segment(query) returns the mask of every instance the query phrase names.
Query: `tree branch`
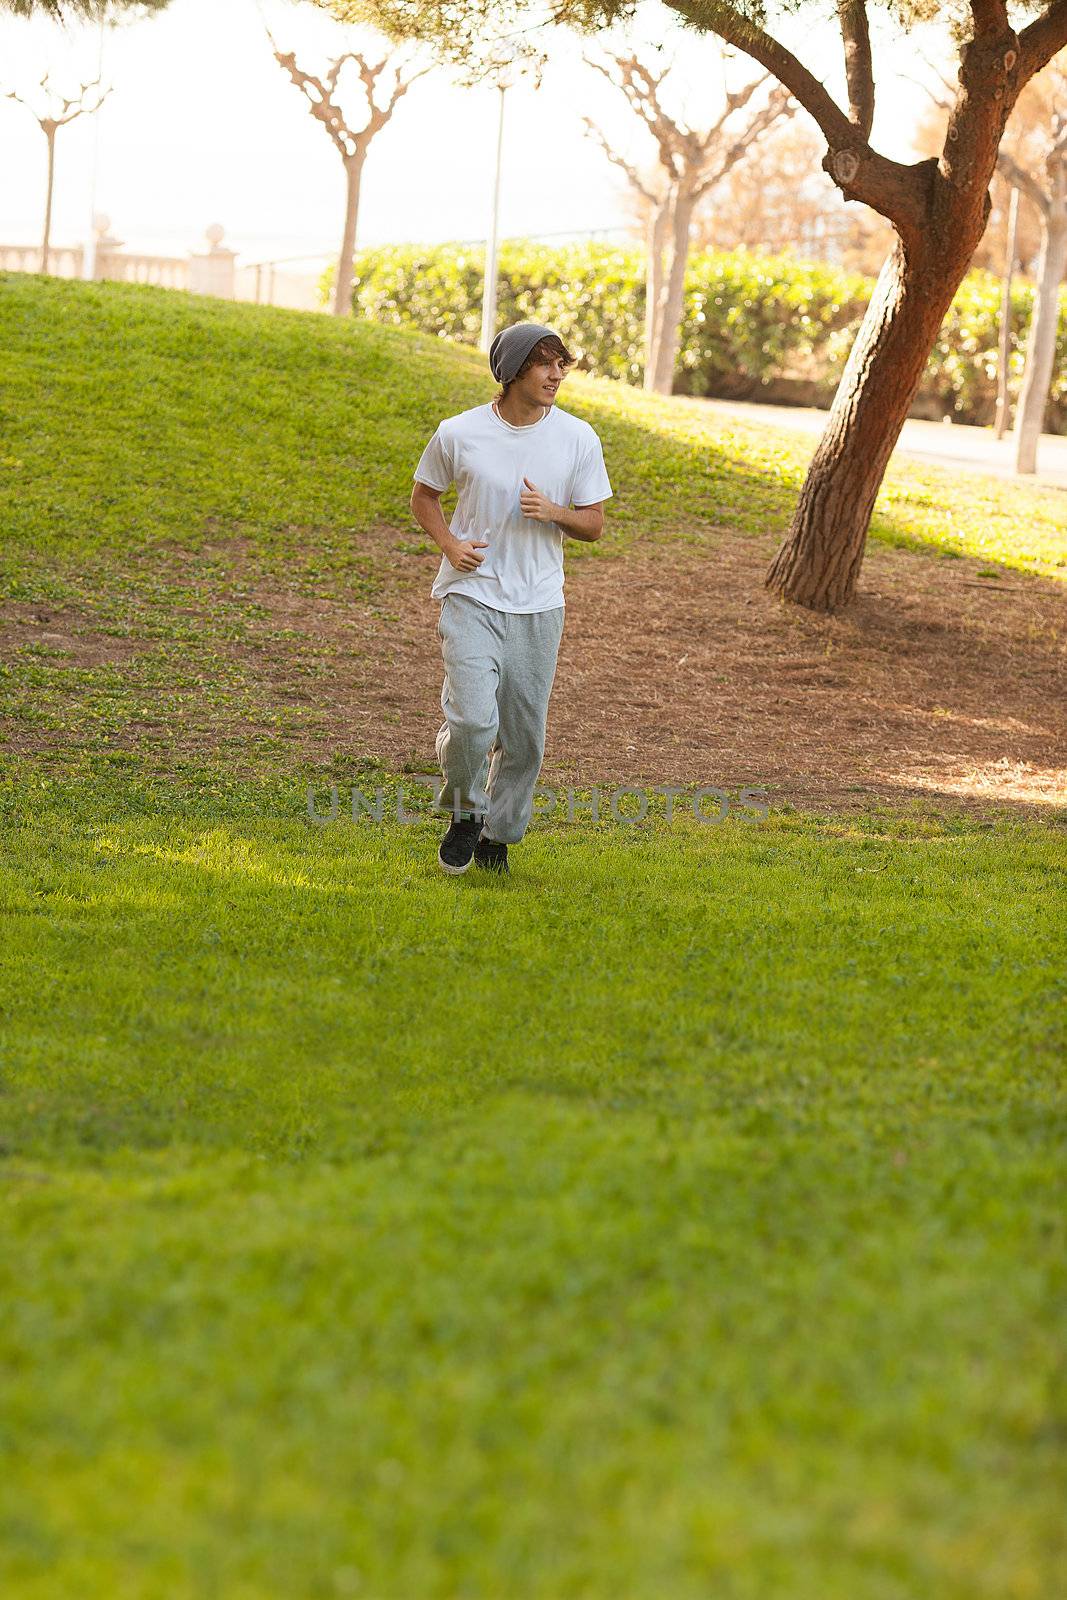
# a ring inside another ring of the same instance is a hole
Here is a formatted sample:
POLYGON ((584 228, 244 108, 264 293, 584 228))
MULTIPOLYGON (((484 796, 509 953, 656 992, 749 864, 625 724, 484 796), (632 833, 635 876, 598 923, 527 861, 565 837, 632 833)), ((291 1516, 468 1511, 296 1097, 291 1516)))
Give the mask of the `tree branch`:
POLYGON ((360 75, 367 92, 367 99, 371 114, 371 119, 359 137, 366 135, 366 143, 389 121, 398 102, 417 79, 432 70, 432 64, 415 71, 407 80, 402 79, 400 69, 394 65, 395 81, 388 103, 384 109, 379 109, 374 103, 373 94, 377 76, 387 64, 385 59, 375 68, 371 68, 357 56, 353 56, 360 63, 360 75))
POLYGON ((1053 0, 1044 13, 1019 34, 1019 60, 1018 67, 1021 83, 1025 83, 1067 45, 1067 0, 1053 0))
POLYGON ((356 52, 347 52, 332 61, 324 81, 300 68, 293 52, 283 53, 277 47, 267 30, 275 57, 307 99, 311 114, 324 125, 346 163, 363 156, 372 139, 390 119, 398 101, 418 78, 432 70, 432 63, 402 81, 400 69, 394 66, 396 78, 387 106, 381 109, 375 104, 374 95, 377 79, 388 63, 388 56, 373 66, 356 52), (349 61, 356 62, 366 94, 370 117, 361 129, 352 128, 334 98, 341 68, 349 61))
POLYGON ((849 117, 862 134, 865 140, 869 140, 875 110, 875 92, 871 46, 865 0, 839 0, 838 10, 844 50, 846 78, 849 97, 849 117))
MULTIPOLYGON (((893 222, 905 241, 920 237, 928 216, 928 162, 903 165, 879 154, 813 75, 791 52, 723 0, 664 0, 667 6, 702 31, 712 32, 743 51, 772 73, 817 123, 829 147, 823 166, 847 199, 861 200, 893 222)), ((1066 7, 1067 0, 1056 0, 1066 7)))
POLYGON ((596 60, 582 56, 587 65, 602 73, 612 86, 621 90, 634 110, 642 119, 657 143, 660 160, 673 182, 679 177, 678 164, 685 164, 684 138, 677 126, 660 105, 657 92, 669 68, 656 79, 635 56, 623 57, 607 52, 619 70, 619 82, 615 81, 606 67, 596 60))
POLYGON ((742 50, 779 80, 816 121, 831 147, 856 146, 857 130, 820 82, 790 51, 729 5, 717 0, 665 0, 666 5, 704 31, 714 32, 726 42, 742 50))
POLYGON ((937 170, 943 182, 939 187, 939 203, 951 211, 958 203, 967 208, 977 174, 990 174, 994 168, 1005 124, 1025 81, 1019 73, 1019 41, 1008 20, 1003 0, 971 0, 976 30, 973 38, 961 44, 959 52, 958 85, 937 170))
POLYGON ((791 116, 793 109, 789 92, 780 86, 771 93, 765 106, 758 111, 725 152, 723 158, 714 171, 707 176, 693 193, 697 201, 719 182, 773 124, 784 116, 791 116))
POLYGON ((1009 26, 1005 0, 970 0, 970 8, 974 24, 974 37, 978 38, 984 35, 1000 36, 1009 26))
MULTIPOLYGON (((661 107, 657 91, 667 72, 656 78, 636 56, 624 57, 608 53, 620 72, 621 82, 616 83, 602 63, 583 56, 586 64, 602 73, 614 87, 620 87, 657 142, 662 165, 666 168, 671 183, 696 200, 743 156, 747 146, 784 113, 790 98, 786 90, 777 84, 764 109, 737 135, 728 135, 725 128, 729 119, 748 104, 754 94, 772 78, 766 72, 734 91, 727 92, 725 106, 715 123, 703 133, 681 127, 661 107)), ((609 159, 625 171, 633 185, 648 199, 658 204, 662 196, 652 195, 633 169, 612 151, 606 139, 588 118, 581 119, 600 140, 609 159)))
POLYGON ((1047 217, 1051 210, 1051 201, 1033 177, 1015 162, 1013 158, 1002 150, 997 157, 997 169, 1006 180, 1029 198, 1043 215, 1047 217))
POLYGON ((58 128, 67 124, 83 114, 95 114, 112 91, 113 85, 101 90, 101 80, 97 79, 80 85, 78 96, 65 97, 49 86, 47 71, 40 81, 39 87, 43 88, 50 101, 59 103, 58 115, 48 115, 48 109, 39 112, 31 102, 14 91, 9 91, 6 96, 15 100, 27 108, 50 137, 58 128), (95 105, 86 105, 85 98, 90 90, 98 91, 95 105))
POLYGON ((698 148, 702 154, 710 148, 719 135, 723 133, 725 123, 734 112, 743 108, 755 92, 767 82, 769 75, 765 73, 744 86, 738 91, 727 94, 727 105, 717 121, 699 143, 698 148))
POLYGON ((1067 151, 1067 118, 1065 118, 1059 131, 1048 153, 1046 160, 1050 166, 1063 159, 1067 151))
POLYGON ((587 117, 582 117, 582 121, 586 126, 591 134, 599 140, 608 159, 624 171, 632 184, 643 196, 653 204, 658 203, 660 198, 644 184, 636 170, 612 149, 602 131, 587 117))
POLYGON ((332 102, 329 91, 319 78, 302 70, 297 64, 294 52, 284 53, 275 48, 275 58, 289 74, 293 82, 306 97, 312 115, 323 123, 336 147, 346 161, 352 153, 345 140, 352 137, 338 109, 332 102))

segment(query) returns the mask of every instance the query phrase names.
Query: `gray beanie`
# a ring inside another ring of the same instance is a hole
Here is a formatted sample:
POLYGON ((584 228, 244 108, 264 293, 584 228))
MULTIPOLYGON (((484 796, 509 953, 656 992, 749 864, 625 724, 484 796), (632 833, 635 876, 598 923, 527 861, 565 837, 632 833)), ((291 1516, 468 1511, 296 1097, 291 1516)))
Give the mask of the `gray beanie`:
POLYGON ((498 333, 492 343, 489 354, 489 364, 493 377, 504 385, 514 379, 526 358, 537 342, 544 337, 559 337, 552 328, 534 323, 524 322, 512 325, 498 333))

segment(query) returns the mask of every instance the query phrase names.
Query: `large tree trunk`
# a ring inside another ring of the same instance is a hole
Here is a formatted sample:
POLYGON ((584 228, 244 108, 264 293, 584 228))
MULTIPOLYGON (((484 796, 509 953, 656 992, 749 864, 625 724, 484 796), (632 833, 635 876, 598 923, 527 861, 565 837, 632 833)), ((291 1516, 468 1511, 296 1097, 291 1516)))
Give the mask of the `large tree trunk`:
POLYGON ((345 160, 346 188, 346 209, 343 235, 332 306, 333 314, 343 318, 352 314, 353 259, 354 255, 363 159, 362 151, 345 160))
POLYGON ((1067 261, 1067 215, 1061 198, 1048 219, 1043 218, 1035 303, 1026 349, 1024 376, 1015 420, 1016 472, 1028 474, 1035 472, 1038 447, 1051 384, 1058 328, 1059 288, 1067 261))
POLYGON ((883 266, 842 376, 824 433, 808 471, 790 530, 767 573, 766 586, 783 597, 818 610, 834 611, 846 605, 853 595, 871 513, 887 464, 920 383, 940 325, 967 268, 973 249, 973 241, 939 230, 921 244, 921 259, 910 259, 899 241, 883 266))
POLYGON ((662 324, 662 303, 664 291, 663 259, 670 211, 670 191, 664 199, 653 204, 648 231, 646 277, 646 295, 643 388, 648 391, 654 391, 659 337, 662 324))
POLYGON ((684 304, 684 285, 689 253, 689 240, 694 201, 688 193, 681 191, 676 194, 671 220, 672 235, 670 268, 661 306, 656 344, 656 361, 654 379, 655 392, 669 396, 673 390, 673 380, 679 345, 680 326, 684 304))
POLYGON ((55 155, 55 128, 46 130, 48 151, 47 164, 46 201, 41 253, 41 274, 47 274, 49 269, 50 249, 50 238, 53 202, 55 155))

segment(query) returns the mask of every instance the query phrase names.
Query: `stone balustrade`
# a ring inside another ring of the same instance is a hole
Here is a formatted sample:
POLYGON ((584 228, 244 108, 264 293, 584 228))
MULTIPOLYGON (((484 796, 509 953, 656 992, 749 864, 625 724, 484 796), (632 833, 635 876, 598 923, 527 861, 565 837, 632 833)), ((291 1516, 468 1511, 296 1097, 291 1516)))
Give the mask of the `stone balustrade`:
MULTIPOLYGON (((36 273, 40 271, 41 251, 39 246, 0 245, 0 271, 36 273)), ((52 246, 49 252, 49 275, 67 278, 80 278, 83 274, 83 261, 84 251, 82 246, 68 247, 52 246)))
MULTIPOLYGON (((165 256, 126 251, 121 248, 122 241, 109 236, 110 219, 100 216, 95 219, 96 235, 92 277, 97 280, 149 284, 227 299, 235 298, 235 252, 222 246, 224 231, 217 223, 206 230, 207 249, 184 256, 165 256)), ((79 246, 50 246, 48 254, 48 275, 66 278, 85 277, 85 247, 79 246)), ((0 271, 37 273, 41 271, 42 251, 40 246, 0 245, 0 271)))

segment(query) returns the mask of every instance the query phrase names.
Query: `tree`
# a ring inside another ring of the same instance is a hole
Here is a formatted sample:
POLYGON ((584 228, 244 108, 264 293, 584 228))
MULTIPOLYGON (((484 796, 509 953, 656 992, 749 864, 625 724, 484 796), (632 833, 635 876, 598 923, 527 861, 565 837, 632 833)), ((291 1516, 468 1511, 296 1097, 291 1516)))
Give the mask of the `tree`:
POLYGON ((1052 380, 1059 320, 1059 290, 1067 263, 1067 62, 1057 63, 1044 82, 1030 86, 1043 91, 1045 122, 1039 134, 1031 127, 1028 152, 1016 155, 1004 148, 998 153, 998 167, 1005 178, 1030 200, 1037 213, 1040 233, 1034 305, 1026 348, 1023 382, 1015 416, 1016 471, 1027 474, 1035 472, 1037 451, 1052 380))
POLYGON ((386 107, 376 107, 374 95, 378 77, 388 63, 388 55, 374 67, 358 52, 346 52, 331 62, 323 80, 298 66, 294 52, 281 52, 271 36, 270 40, 276 59, 307 99, 312 116, 322 123, 342 158, 346 183, 345 220, 332 304, 333 314, 344 317, 351 314, 353 263, 362 174, 370 143, 390 119, 397 103, 415 81, 432 68, 424 67, 402 82, 400 69, 394 66, 396 80, 386 107), (362 128, 352 127, 337 102, 338 80, 342 69, 349 62, 356 64, 366 95, 370 115, 362 128))
POLYGON ((689 256, 692 218, 697 205, 724 179, 766 130, 793 110, 787 91, 775 88, 757 112, 729 130, 729 122, 769 80, 767 73, 725 96, 725 108, 705 134, 680 126, 660 104, 659 90, 669 68, 656 77, 635 55, 624 56, 607 52, 620 73, 617 83, 606 66, 585 56, 586 64, 601 73, 622 92, 655 139, 664 176, 658 180, 643 176, 613 148, 603 132, 586 116, 582 120, 591 134, 598 138, 609 160, 623 169, 632 184, 648 202, 645 339, 644 346, 644 389, 670 395, 680 340, 679 333, 684 301, 684 279, 689 256), (665 247, 669 247, 668 265, 664 267, 665 247))
MULTIPOLYGON (((875 72, 867 0, 836 0, 848 108, 839 105, 822 82, 764 23, 774 0, 663 0, 690 31, 716 35, 771 72, 813 118, 826 144, 822 165, 847 201, 865 203, 891 222, 895 237, 857 335, 785 539, 766 576, 771 592, 816 609, 833 611, 847 604, 854 593, 874 501, 943 319, 985 228, 990 208, 989 187, 1006 121, 1023 87, 1067 42, 1067 0, 1047 0, 1030 23, 1017 29, 1008 18, 1007 0, 956 0, 950 10, 958 52, 958 81, 943 147, 938 157, 905 164, 880 154, 870 143, 875 105, 875 72)), ((492 20, 512 29, 535 16, 533 0, 318 0, 335 14, 372 22, 391 38, 419 37, 450 61, 470 61, 476 74, 492 20)), ((550 21, 593 35, 632 17, 638 0, 554 0, 550 21)), ((894 9, 907 25, 938 11, 932 0, 899 0, 894 9)), ((823 14, 818 0, 796 0, 791 10, 823 14)), ((530 53, 543 53, 531 37, 530 53)))
POLYGON ((50 241, 55 169, 55 142, 58 129, 84 114, 95 114, 111 90, 100 90, 99 80, 81 85, 77 96, 65 98, 49 87, 47 72, 40 81, 45 103, 43 110, 37 110, 25 98, 14 91, 9 91, 6 97, 15 100, 29 109, 46 137, 47 157, 46 199, 41 252, 40 272, 47 274, 49 267, 50 241), (85 97, 95 95, 95 104, 88 104, 85 97))
POLYGON ((838 190, 820 167, 821 146, 814 130, 796 119, 779 124, 757 143, 716 189, 714 205, 705 205, 694 219, 694 246, 698 249, 732 250, 742 248, 776 254, 792 253, 800 259, 829 261, 875 278, 891 245, 891 226, 867 206, 843 209, 838 190))
MULTIPOLYGON (((39 83, 46 103, 42 111, 37 111, 25 98, 12 90, 6 95, 29 108, 45 135, 47 142, 46 198, 40 269, 43 274, 48 272, 55 165, 55 139, 58 128, 84 114, 96 114, 112 89, 100 90, 100 78, 80 86, 78 97, 65 98, 49 87, 47 72, 39 83), (95 90, 97 94, 96 104, 85 104, 85 96, 95 90)), ((121 20, 134 21, 141 17, 157 14, 166 8, 171 0, 0 0, 0 11, 26 18, 42 14, 63 22, 69 17, 115 25, 121 20)))
MULTIPOLYGON (((1023 382, 1015 418, 1016 471, 1033 474, 1053 373, 1059 318, 1059 289, 1067 262, 1067 57, 1059 57, 1021 92, 997 155, 997 172, 1003 185, 1028 199, 1033 218, 1027 252, 1036 280, 1035 298, 1026 349, 1023 382)), ((951 115, 951 103, 944 95, 930 91, 942 123, 951 115)), ((1010 296, 1005 286, 1005 315, 1010 315, 1010 296)), ((1002 336, 1002 369, 1009 341, 1002 336)), ((1005 276, 1010 281, 1012 261, 1005 276)))

